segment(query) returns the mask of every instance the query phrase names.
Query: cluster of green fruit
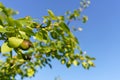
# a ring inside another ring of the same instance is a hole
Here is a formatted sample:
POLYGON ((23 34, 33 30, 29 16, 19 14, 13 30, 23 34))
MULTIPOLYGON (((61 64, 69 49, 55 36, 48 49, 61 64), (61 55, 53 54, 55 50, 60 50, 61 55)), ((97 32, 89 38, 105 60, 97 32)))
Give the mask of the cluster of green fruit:
POLYGON ((16 37, 11 37, 9 38, 8 39, 8 46, 12 48, 19 48, 23 50, 27 50, 34 45, 31 44, 33 43, 28 40, 21 39, 16 37))

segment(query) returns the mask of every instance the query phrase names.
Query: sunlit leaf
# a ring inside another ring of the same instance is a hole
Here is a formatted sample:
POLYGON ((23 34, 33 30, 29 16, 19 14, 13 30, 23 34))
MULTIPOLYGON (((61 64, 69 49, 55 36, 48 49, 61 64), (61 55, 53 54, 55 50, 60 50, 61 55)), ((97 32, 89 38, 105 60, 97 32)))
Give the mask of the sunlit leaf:
POLYGON ((62 21, 66 20, 65 19, 64 16, 58 16, 57 18, 62 21))
POLYGON ((70 30, 67 25, 63 22, 62 22, 58 25, 63 28, 63 30, 69 33, 70 30))
POLYGON ((48 10, 48 14, 52 17, 54 17, 55 16, 53 12, 50 10, 48 10))
POLYGON ((85 60, 85 59, 83 56, 79 56, 80 61, 81 60, 85 60))
POLYGON ((79 64, 80 63, 76 60, 73 61, 74 66, 78 66, 79 64))
POLYGON ((33 31, 34 30, 29 29, 31 28, 26 27, 24 28, 23 28, 20 30, 26 33, 26 34, 30 36, 35 35, 33 31))
POLYGON ((48 10, 48 13, 51 18, 51 19, 56 20, 57 20, 57 18, 51 10, 48 10))
POLYGON ((88 64, 93 67, 95 66, 93 62, 89 60, 88 59, 88 64))
POLYGON ((82 66, 86 69, 89 69, 89 65, 85 62, 82 62, 82 66))
POLYGON ((2 28, 4 27, 0 25, 0 32, 4 32, 3 33, 8 31, 4 28, 2 28))
POLYGON ((30 69, 27 69, 27 73, 28 77, 32 77, 34 74, 35 73, 33 69, 32 68, 28 68, 30 69))
POLYGON ((61 64, 65 64, 66 62, 65 58, 64 60, 63 58, 61 61, 61 64))
POLYGON ((28 39, 29 38, 26 34, 25 32, 21 31, 19 31, 19 32, 23 39, 28 39))
POLYGON ((4 53, 12 51, 12 48, 9 47, 7 42, 5 43, 3 43, 1 47, 1 52, 4 53))

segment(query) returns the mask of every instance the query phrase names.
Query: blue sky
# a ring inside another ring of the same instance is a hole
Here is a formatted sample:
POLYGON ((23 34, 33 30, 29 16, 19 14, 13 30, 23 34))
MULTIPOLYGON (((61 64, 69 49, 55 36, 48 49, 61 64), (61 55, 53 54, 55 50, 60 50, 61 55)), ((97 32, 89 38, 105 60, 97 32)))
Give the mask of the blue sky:
MULTIPOLYGON (((51 69, 48 67, 42 68, 44 69, 39 69, 39 70, 35 77, 30 79, 24 79, 27 80, 55 80, 53 79, 57 76, 59 76, 63 79, 61 80, 119 80, 120 78, 120 53, 120 26, 119 28, 120 24, 120 0, 91 0, 91 3, 90 7, 85 10, 84 13, 86 15, 89 17, 89 21, 85 24, 78 23, 74 24, 77 26, 81 26, 82 24, 83 30, 82 32, 77 32, 77 34, 76 35, 79 40, 81 48, 85 51, 87 51, 87 54, 96 57, 96 62, 95 60, 96 67, 89 70, 84 70, 81 66, 75 67, 73 66, 69 69, 66 68, 65 65, 61 65, 59 62, 59 61, 54 60, 52 61, 53 69, 51 69)), ((16 18, 23 17, 29 15, 33 17, 33 18, 37 18, 41 19, 43 17, 41 16, 47 15, 47 9, 50 9, 54 11, 56 15, 63 15, 66 10, 72 10, 79 7, 79 0, 35 0, 1 0, 1 2, 5 4, 7 6, 19 11, 21 13, 15 17, 18 17, 16 18)))

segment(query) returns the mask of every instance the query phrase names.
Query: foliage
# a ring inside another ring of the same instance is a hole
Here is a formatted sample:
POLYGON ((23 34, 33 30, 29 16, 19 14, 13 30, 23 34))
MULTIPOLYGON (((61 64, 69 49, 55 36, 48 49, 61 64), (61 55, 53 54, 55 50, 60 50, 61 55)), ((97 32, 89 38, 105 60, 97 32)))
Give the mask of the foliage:
POLYGON ((18 75, 20 75, 22 79, 25 77, 30 77, 34 76, 37 68, 38 67, 42 68, 46 66, 47 64, 51 69, 52 67, 52 65, 50 63, 52 59, 56 59, 62 63, 60 64, 64 64, 69 68, 72 64, 76 66, 78 66, 80 63, 85 69, 89 69, 90 67, 94 67, 94 63, 91 61, 96 59, 94 58, 93 58, 83 53, 79 46, 79 43, 76 37, 74 36, 69 27, 69 24, 71 20, 82 20, 84 24, 86 22, 88 18, 85 16, 84 15, 82 19, 80 18, 81 10, 82 9, 86 8, 85 4, 81 9, 74 10, 73 12, 67 11, 65 16, 57 16, 50 10, 48 10, 48 15, 43 17, 43 23, 37 22, 32 18, 29 16, 27 16, 23 18, 17 19, 15 19, 12 17, 18 13, 10 8, 6 8, 1 2, 0 5, 0 41, 3 41, 3 43, 4 44, 0 45, 1 49, 1 55, 4 59, 2 60, 1 58, 0 63, 0 79, 5 80, 15 80, 15 76, 18 75))

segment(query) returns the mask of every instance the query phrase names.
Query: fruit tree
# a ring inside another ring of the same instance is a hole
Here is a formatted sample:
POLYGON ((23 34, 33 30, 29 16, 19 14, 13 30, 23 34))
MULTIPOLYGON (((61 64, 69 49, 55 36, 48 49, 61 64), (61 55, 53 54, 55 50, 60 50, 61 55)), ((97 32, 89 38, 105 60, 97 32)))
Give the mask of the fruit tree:
MULTIPOLYGON (((44 16, 43 15, 43 19, 42 23, 37 21, 36 20, 29 16, 25 16, 27 17, 16 19, 12 17, 18 13, 10 8, 5 7, 1 2, 0 5, 0 43, 1 41, 0 50, 0 54, 3 58, 4 59, 0 59, 0 80, 15 80, 15 76, 20 75, 23 80, 26 77, 30 77, 34 76, 38 66, 39 67, 42 68, 47 65, 51 68, 53 67, 50 63, 52 59, 56 59, 66 66, 68 68, 72 65, 78 66, 80 64, 85 68, 83 69, 88 69, 95 66, 93 62, 94 59, 95 61, 95 58, 91 57, 86 54, 85 55, 79 46, 79 44, 78 39, 72 34, 71 29, 68 24, 71 23, 71 20, 79 20, 83 22, 84 24, 88 20, 87 16, 80 16, 81 12, 89 5, 89 1, 87 0, 82 0, 81 4, 79 9, 76 9, 72 12, 68 11, 67 10, 66 15, 61 16, 57 16, 50 10, 48 10, 48 15, 44 16)), ((72 30, 76 31, 81 29, 74 28, 72 30)))

